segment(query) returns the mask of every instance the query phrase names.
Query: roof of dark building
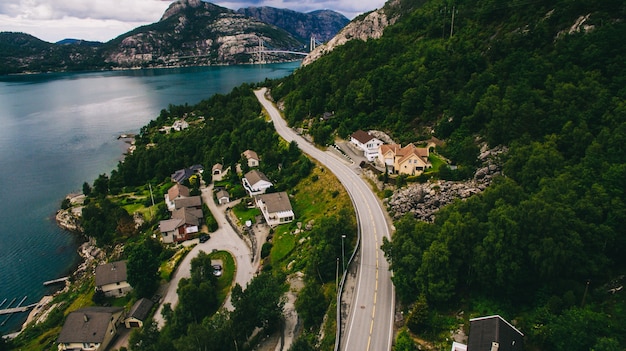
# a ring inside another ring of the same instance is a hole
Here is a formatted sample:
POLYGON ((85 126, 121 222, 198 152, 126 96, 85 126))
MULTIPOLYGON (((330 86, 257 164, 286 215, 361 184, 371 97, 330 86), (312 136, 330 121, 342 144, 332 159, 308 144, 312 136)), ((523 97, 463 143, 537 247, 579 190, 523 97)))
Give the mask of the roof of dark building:
POLYGON ((95 282, 98 287, 105 285, 114 283, 123 282, 127 280, 127 272, 126 261, 118 261, 96 266, 96 273, 95 282))
POLYGON ((361 143, 364 144, 373 139, 374 137, 368 133, 362 130, 357 130, 350 136, 355 139, 361 143))
POLYGON ((107 332, 108 326, 114 314, 122 312, 124 308, 118 307, 88 307, 74 311, 68 315, 57 340, 60 343, 99 343, 103 342, 107 332))
POLYGON ((146 319, 154 304, 151 300, 145 298, 141 298, 134 304, 129 312, 128 316, 142 321, 146 319))
POLYGON ((490 351, 494 342, 498 343, 497 351, 519 351, 523 350, 523 334, 508 322, 498 315, 476 318, 470 320, 470 329, 468 341, 468 351, 490 351))

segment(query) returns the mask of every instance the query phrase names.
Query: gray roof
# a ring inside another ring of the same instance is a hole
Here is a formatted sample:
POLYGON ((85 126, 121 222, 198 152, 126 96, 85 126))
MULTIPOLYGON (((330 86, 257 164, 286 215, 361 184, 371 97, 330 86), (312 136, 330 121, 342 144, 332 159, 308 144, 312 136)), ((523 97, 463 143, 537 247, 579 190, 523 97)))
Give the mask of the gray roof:
POLYGON ((96 273, 95 282, 98 287, 105 285, 114 283, 123 282, 127 280, 127 272, 126 261, 118 261, 96 266, 96 273))
POLYGON ((253 170, 245 174, 245 176, 244 176, 250 185, 251 186, 253 186, 259 182, 259 181, 263 180, 271 183, 269 179, 267 178, 265 174, 257 170, 253 170))
POLYGON ((159 222, 159 230, 161 233, 165 233, 170 232, 178 228, 182 225, 184 224, 184 220, 179 218, 175 218, 167 220, 163 220, 159 222))
POLYGON ((277 192, 279 193, 274 193, 259 195, 256 197, 264 203, 267 208, 267 211, 270 213, 282 212, 287 211, 292 211, 292 207, 288 196, 286 192, 277 192))
POLYGON ((172 219, 178 219, 183 220, 185 224, 197 226, 199 225, 199 221, 203 215, 202 210, 196 209, 185 208, 181 208, 172 212, 172 219))
POLYGON ((74 311, 68 315, 57 340, 60 343, 100 343, 104 341, 110 321, 112 320, 114 314, 121 313, 124 309, 120 307, 88 307, 74 311))
POLYGON ((200 207, 202 204, 202 200, 200 196, 193 196, 189 197, 181 198, 174 200, 175 208, 178 209, 188 207, 200 207))
POLYGON ((229 197, 229 193, 226 190, 222 189, 216 193, 216 196, 218 199, 226 197, 228 198, 229 197))
POLYGON ((203 170, 203 166, 198 164, 197 164, 187 168, 178 170, 171 174, 171 178, 176 182, 179 183, 183 182, 189 178, 194 174, 197 173, 201 173, 203 170))
POLYGON ((146 319, 154 304, 151 300, 145 298, 141 298, 134 304, 129 312, 128 317, 134 318, 143 321, 146 319))

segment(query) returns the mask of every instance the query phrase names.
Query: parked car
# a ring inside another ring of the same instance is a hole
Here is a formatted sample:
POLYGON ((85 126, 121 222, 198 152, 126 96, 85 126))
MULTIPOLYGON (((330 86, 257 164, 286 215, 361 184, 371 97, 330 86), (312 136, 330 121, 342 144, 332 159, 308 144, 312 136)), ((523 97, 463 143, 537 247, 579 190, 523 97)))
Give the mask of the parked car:
POLYGON ((213 268, 213 274, 218 277, 222 275, 222 266, 218 264, 212 266, 213 268))
POLYGON ((200 243, 203 243, 209 240, 210 238, 210 236, 206 234, 201 234, 203 235, 200 235, 199 239, 200 243))

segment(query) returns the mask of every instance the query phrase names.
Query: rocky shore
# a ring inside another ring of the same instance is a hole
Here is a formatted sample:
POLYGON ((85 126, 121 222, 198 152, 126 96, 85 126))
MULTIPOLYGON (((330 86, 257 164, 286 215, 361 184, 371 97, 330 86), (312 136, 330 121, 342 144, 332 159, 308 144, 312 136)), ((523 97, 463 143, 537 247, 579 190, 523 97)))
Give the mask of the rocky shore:
POLYGON ((82 194, 68 194, 66 198, 69 202, 70 206, 67 208, 58 210, 55 217, 57 224, 61 228, 74 233, 82 233, 82 228, 79 219, 82 213, 83 204, 85 200, 86 196, 82 194))

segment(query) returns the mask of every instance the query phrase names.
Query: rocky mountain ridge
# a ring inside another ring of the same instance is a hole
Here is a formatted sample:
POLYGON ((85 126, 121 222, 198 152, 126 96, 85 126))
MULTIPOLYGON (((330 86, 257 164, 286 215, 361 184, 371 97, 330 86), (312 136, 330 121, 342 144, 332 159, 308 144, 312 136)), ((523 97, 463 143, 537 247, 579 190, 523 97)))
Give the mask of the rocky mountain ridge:
POLYGON ((328 10, 319 10, 306 13, 302 13, 287 9, 281 9, 265 6, 261 7, 248 7, 237 10, 237 13, 274 25, 287 31, 306 44, 313 36, 317 41, 326 42, 333 38, 336 34, 350 22, 348 18, 334 11, 328 10))
MULTIPOLYGON (((170 67, 251 63, 260 59, 256 53, 261 40, 267 48, 277 48, 284 50, 302 51, 309 41, 300 40, 302 35, 288 31, 275 25, 211 3, 199 0, 179 0, 172 3, 158 22, 137 28, 101 45, 85 45, 76 40, 55 44, 46 42, 24 33, 0 32, 0 59, 3 63, 0 74, 59 71, 69 71, 158 67, 170 67)), ((314 31, 329 36, 337 31, 341 15, 325 11, 303 14, 293 11, 275 11, 280 16, 280 22, 286 25, 290 23, 292 30, 314 31)), ((273 55, 262 58, 266 62, 279 62, 300 58, 296 56, 273 55)), ((263 8, 262 13, 274 13, 263 8)))

